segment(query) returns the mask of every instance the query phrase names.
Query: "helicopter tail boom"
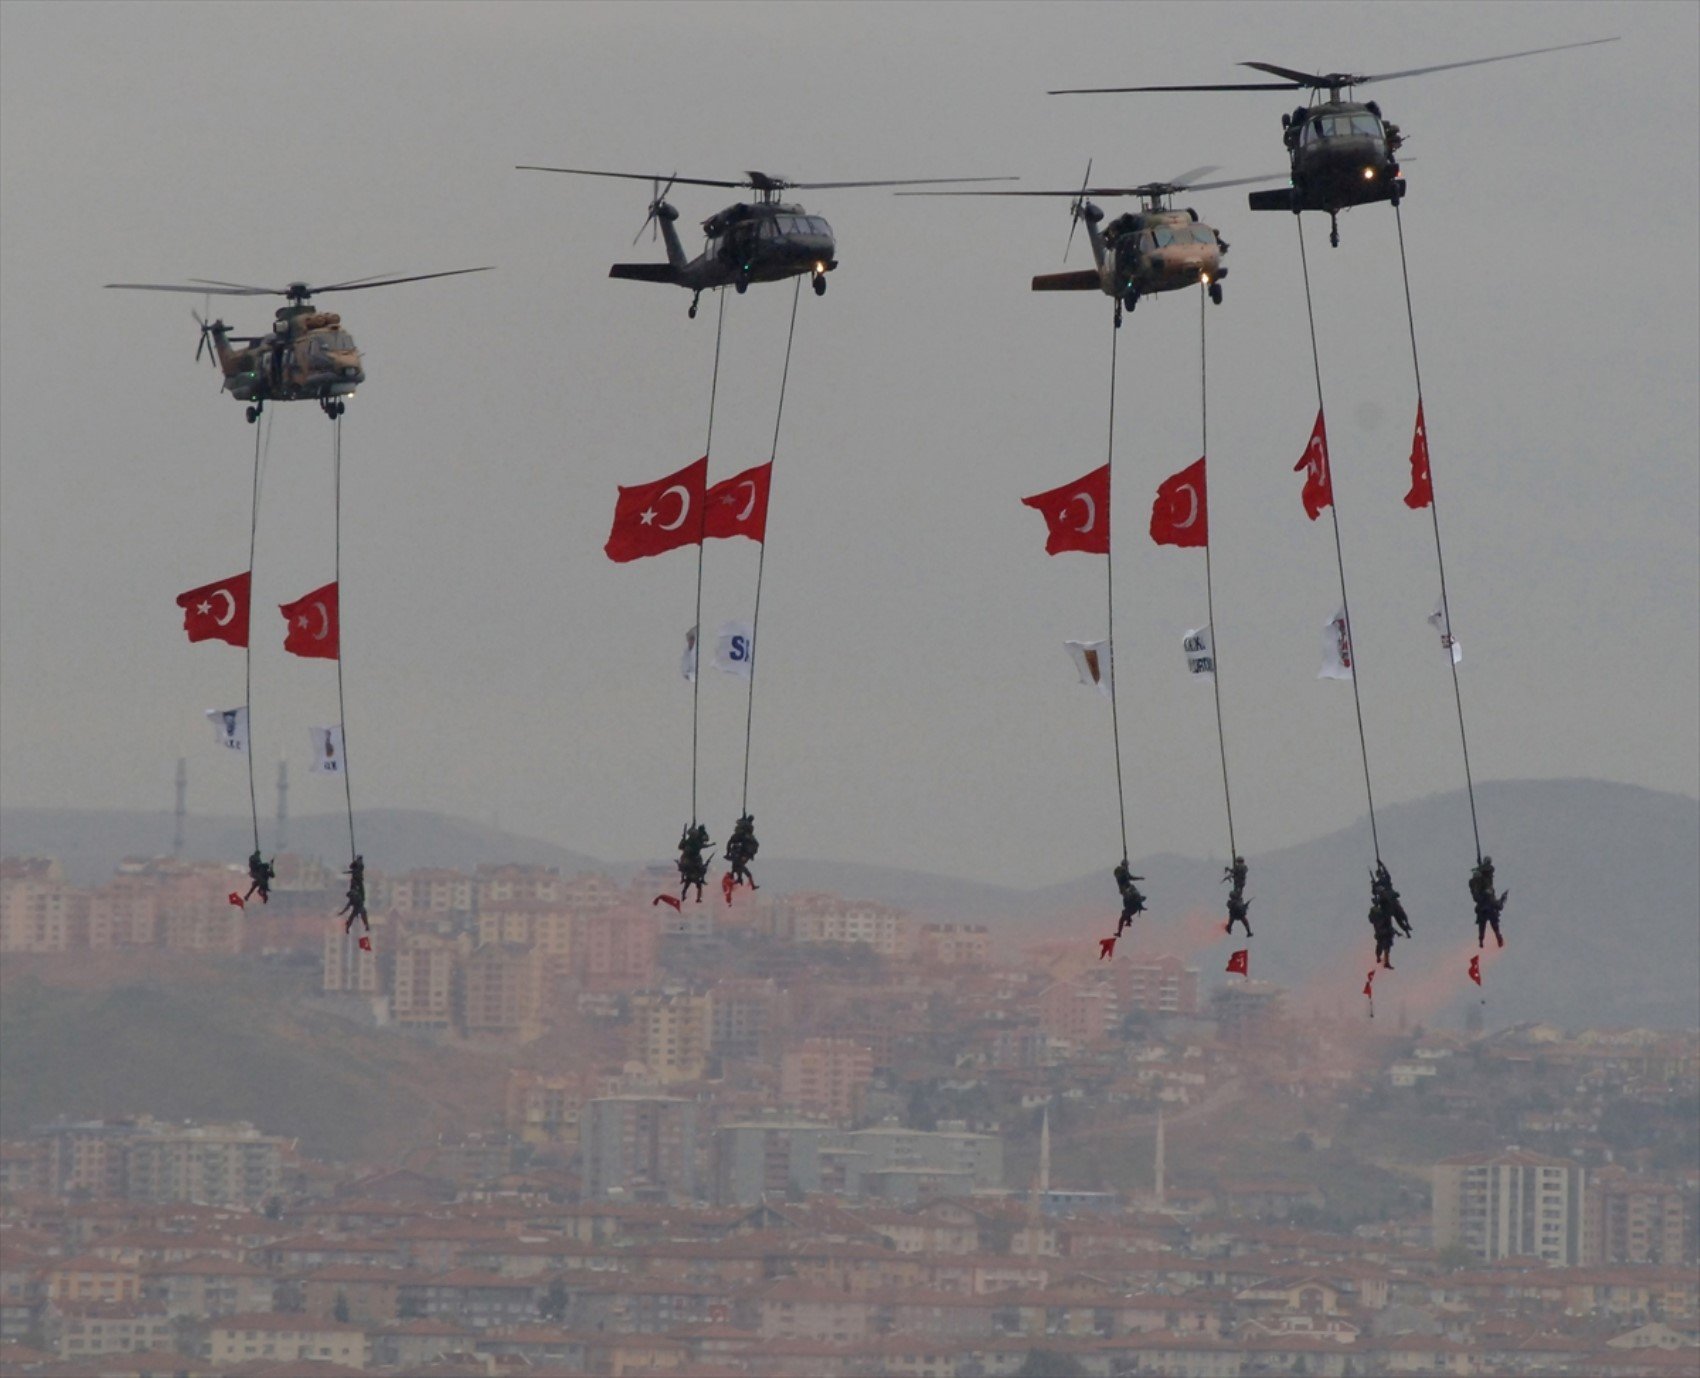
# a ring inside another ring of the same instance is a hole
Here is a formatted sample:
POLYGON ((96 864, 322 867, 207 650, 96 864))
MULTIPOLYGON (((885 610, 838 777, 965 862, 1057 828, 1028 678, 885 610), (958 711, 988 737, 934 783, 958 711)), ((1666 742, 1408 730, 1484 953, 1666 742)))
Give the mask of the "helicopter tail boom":
POLYGON ((678 270, 673 264, 645 263, 617 263, 610 268, 609 277, 616 278, 674 284, 681 282, 678 270))
POLYGON ((1036 275, 1032 279, 1032 291, 1076 291, 1099 290, 1102 285, 1099 273, 1095 268, 1075 271, 1036 275))

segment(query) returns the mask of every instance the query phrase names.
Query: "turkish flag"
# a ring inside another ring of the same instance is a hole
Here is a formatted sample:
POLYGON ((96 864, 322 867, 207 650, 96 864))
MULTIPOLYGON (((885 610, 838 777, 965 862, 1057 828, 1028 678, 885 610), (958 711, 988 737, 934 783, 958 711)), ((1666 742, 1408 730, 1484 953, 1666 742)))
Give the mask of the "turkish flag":
POLYGON ((1046 552, 1052 555, 1066 551, 1108 555, 1110 538, 1110 468, 1107 464, 1072 483, 1021 500, 1023 504, 1035 508, 1044 516, 1048 529, 1046 552))
POLYGON ((1311 436, 1303 457, 1294 467, 1295 472, 1303 471, 1306 475, 1302 498, 1307 515, 1314 521, 1323 509, 1333 504, 1331 474, 1323 410, 1319 409, 1311 436))
POLYGON ((1244 975, 1249 977, 1249 950, 1243 949, 1231 953, 1225 972, 1244 975))
POLYGON ((1468 970, 1469 977, 1477 986, 1482 986, 1482 980, 1479 955, 1471 957, 1468 970))
POLYGON ((1375 975, 1375 971, 1373 967, 1366 977, 1365 983, 1362 994, 1367 997, 1373 999, 1373 982, 1375 975))
POLYGON ((704 538, 727 538, 745 536, 757 542, 764 542, 771 471, 771 462, 747 470, 712 486, 705 494, 704 538))
POLYGON ((1189 547, 1207 546, 1208 528, 1206 490, 1206 460, 1202 456, 1198 461, 1162 482, 1157 491, 1150 522, 1150 534, 1155 543, 1189 547))
POLYGON ((280 610, 288 625, 283 649, 301 657, 335 659, 339 657, 338 585, 334 582, 313 591, 292 603, 280 605, 280 610))
POLYGON ((365 935, 361 935, 358 940, 358 946, 360 950, 370 953, 373 949, 370 937, 365 935))
POLYGON ((239 647, 248 647, 251 573, 244 572, 220 581, 185 592, 176 598, 176 604, 184 610, 184 628, 191 642, 218 639, 239 647))
POLYGON ((1405 504, 1414 510, 1433 505, 1433 495, 1426 430, 1422 403, 1420 398, 1410 457, 1411 475, 1411 487, 1404 499, 1405 504))
POLYGON ((708 460, 706 456, 675 473, 650 483, 629 487, 620 485, 612 530, 605 547, 605 554, 618 563, 660 554, 685 545, 700 544, 705 529, 704 504, 708 460))

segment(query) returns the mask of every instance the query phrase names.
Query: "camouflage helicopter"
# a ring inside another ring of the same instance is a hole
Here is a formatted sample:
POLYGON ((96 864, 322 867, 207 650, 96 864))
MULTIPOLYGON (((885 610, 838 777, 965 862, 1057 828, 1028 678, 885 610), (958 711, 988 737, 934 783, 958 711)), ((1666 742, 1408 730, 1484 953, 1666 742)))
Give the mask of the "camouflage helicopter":
POLYGON ((1342 92, 1363 84, 1497 62, 1618 40, 1606 38, 1373 75, 1342 73, 1313 74, 1259 61, 1238 64, 1284 78, 1278 82, 1069 89, 1049 94, 1087 94, 1133 92, 1310 90, 1311 102, 1281 117, 1290 163, 1291 187, 1250 192, 1249 203, 1252 210, 1323 211, 1331 216, 1330 244, 1339 247, 1338 212, 1351 207, 1385 200, 1397 204, 1406 192, 1396 155, 1405 140, 1397 125, 1385 120, 1377 103, 1342 99, 1342 92))
POLYGON ((1221 263, 1230 246, 1213 227, 1201 221, 1195 209, 1173 207, 1175 194, 1274 180, 1271 175, 1204 182, 1194 180, 1218 169, 1211 166, 1196 168, 1165 181, 1129 187, 1092 187, 1090 162, 1079 190, 1003 190, 974 192, 902 193, 898 195, 1061 196, 1072 197, 1069 248, 1077 225, 1084 220, 1096 265, 1094 269, 1036 275, 1032 280, 1032 291, 1101 291, 1115 300, 1118 325, 1123 308, 1133 310, 1141 296, 1204 285, 1214 304, 1223 302, 1222 281, 1229 271, 1221 263), (1141 208, 1105 222, 1105 212, 1088 198, 1112 198, 1127 196, 1140 197, 1141 208))
POLYGON ((108 288, 242 296, 273 295, 286 297, 288 304, 277 309, 271 332, 262 336, 234 336, 222 320, 208 321, 193 312, 202 332, 195 359, 210 346, 214 362, 222 370, 224 390, 247 405, 247 422, 257 422, 266 401, 317 400, 327 416, 334 419, 346 411, 346 400, 365 379, 360 354, 350 334, 342 329, 340 314, 317 311, 309 298, 325 292, 355 290, 490 270, 477 268, 411 276, 357 279, 315 288, 299 281, 280 289, 195 279, 192 285, 116 283, 108 288))
POLYGON ((752 170, 742 181, 520 165, 516 169, 651 181, 652 199, 634 244, 650 226, 658 227, 667 249, 667 263, 615 263, 609 277, 679 285, 693 291, 688 316, 695 318, 702 292, 731 285, 741 295, 752 282, 778 281, 808 273, 816 296, 826 293, 826 273, 837 267, 833 232, 826 220, 778 197, 785 191, 1013 180, 1006 178, 945 178, 833 182, 795 182, 752 170), (674 228, 679 212, 664 199, 675 184, 752 189, 758 194, 754 203, 736 203, 701 222, 706 239, 703 253, 689 259, 674 228))

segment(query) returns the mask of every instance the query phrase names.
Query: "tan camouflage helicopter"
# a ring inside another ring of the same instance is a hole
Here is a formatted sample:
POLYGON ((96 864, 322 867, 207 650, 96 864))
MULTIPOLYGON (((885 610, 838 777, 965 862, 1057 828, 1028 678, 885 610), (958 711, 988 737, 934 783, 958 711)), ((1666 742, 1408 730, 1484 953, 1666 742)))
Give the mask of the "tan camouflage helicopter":
POLYGON ((609 277, 673 284, 693 292, 688 315, 694 319, 702 292, 731 285, 741 295, 752 282, 776 281, 808 274, 816 296, 826 293, 826 273, 838 267, 832 228, 825 219, 778 198, 787 189, 832 189, 1014 180, 1000 177, 944 178, 832 182, 794 182, 757 171, 748 171, 746 180, 725 180, 523 165, 515 169, 652 181, 652 200, 634 243, 650 225, 658 226, 667 250, 667 263, 618 263, 611 266, 609 277), (757 201, 729 206, 701 223, 707 240, 702 254, 688 259, 674 226, 679 212, 664 199, 674 184, 755 190, 757 201))
POLYGON ((240 296, 273 295, 286 297, 288 304, 277 309, 272 330, 264 336, 234 336, 220 319, 210 322, 193 312, 202 332, 196 360, 211 342, 211 353, 224 378, 223 389, 245 403, 248 422, 257 422, 266 401, 317 400, 327 416, 335 419, 346 410, 346 400, 365 379, 360 353, 338 314, 316 310, 309 298, 326 292, 355 290, 491 270, 482 267, 411 276, 356 279, 315 288, 299 281, 278 289, 208 280, 193 280, 191 285, 115 283, 108 288, 240 296))
POLYGON ((1004 190, 961 192, 903 192, 898 195, 973 196, 1064 196, 1072 198, 1069 243, 1065 250, 1065 261, 1077 225, 1084 220, 1096 264, 1094 269, 1035 275, 1031 284, 1034 291, 1101 291, 1115 299, 1117 324, 1124 309, 1132 311, 1142 296, 1203 285, 1216 305, 1223 301, 1222 281, 1229 271, 1221 263, 1229 247, 1218 231, 1200 219, 1195 209, 1173 207, 1175 194, 1279 179, 1275 174, 1206 182, 1195 180, 1217 170, 1214 166, 1198 167, 1166 181, 1127 187, 1090 187, 1091 162, 1079 190, 1004 190), (1105 222, 1105 212, 1088 198, 1112 198, 1127 196, 1140 197, 1141 208, 1105 222))

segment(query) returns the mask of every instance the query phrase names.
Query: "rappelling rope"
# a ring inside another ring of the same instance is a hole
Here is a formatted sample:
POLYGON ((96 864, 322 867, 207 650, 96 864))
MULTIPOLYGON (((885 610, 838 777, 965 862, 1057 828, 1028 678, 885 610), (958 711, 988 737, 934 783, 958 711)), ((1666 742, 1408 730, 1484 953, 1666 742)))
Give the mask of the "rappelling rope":
MULTIPOLYGON (((1205 546, 1207 609, 1212 665, 1212 675, 1226 815, 1230 844, 1230 862, 1239 855, 1235 838, 1221 699, 1219 638, 1213 608, 1213 584, 1211 566, 1211 543, 1207 524, 1205 546)), ((1201 283, 1199 292, 1200 318, 1201 409, 1201 453, 1208 459, 1208 413, 1206 329, 1206 287, 1201 283)))
POLYGON ((343 599, 340 577, 341 478, 342 462, 341 430, 342 422, 340 414, 333 418, 334 576, 338 602, 337 686, 338 690, 339 724, 342 734, 341 753, 350 846, 351 863, 359 854, 356 846, 349 763, 343 668, 346 643, 343 614, 346 605, 343 599))
MULTIPOLYGON (((1374 853, 1378 865, 1381 857, 1357 673, 1360 660, 1358 644, 1353 633, 1348 601, 1338 513, 1338 499, 1333 493, 1333 459, 1331 453, 1328 457, 1330 492, 1329 510, 1332 522, 1346 639, 1351 659, 1351 680, 1374 853)), ((1317 396, 1319 411, 1325 414, 1318 348, 1302 216, 1294 215, 1298 229, 1317 396)))
MULTIPOLYGON (((252 608, 253 576, 257 543, 257 529, 263 459, 269 447, 270 419, 268 415, 265 426, 255 425, 255 449, 252 480, 249 566, 249 607, 252 608)), ((260 850, 254 758, 254 739, 252 705, 252 626, 244 644, 245 680, 244 706, 248 716, 247 731, 248 735, 247 750, 253 840, 256 853, 260 850)))
MULTIPOLYGON (((769 463, 768 494, 771 502, 772 477, 784 408, 802 277, 796 279, 769 463)), ((746 734, 740 815, 747 816, 753 715, 753 693, 759 658, 752 654, 747 699, 746 734)), ((766 547, 765 525, 759 549, 751 630, 752 641, 759 647, 759 618, 766 547)))
POLYGON ((1118 340, 1120 332, 1120 306, 1118 302, 1113 325, 1109 390, 1106 493, 1110 494, 1106 547, 1107 623, 1113 744, 1123 860, 1127 860, 1128 848, 1125 796, 1119 731, 1118 684, 1115 662, 1113 552, 1113 464, 1118 340))
MULTIPOLYGON (((692 756, 690 825, 693 829, 698 822, 699 714, 702 661, 702 638, 701 619, 706 531, 706 503, 699 502, 697 543, 698 553, 694 631, 694 667, 692 701, 692 756)), ((719 298, 715 347, 704 454, 705 458, 711 453, 726 298, 723 288, 717 294, 719 298)))
MULTIPOLYGON (((1429 499, 1441 593, 1441 603, 1446 640, 1445 645, 1454 688, 1467 793, 1471 815, 1477 863, 1481 862, 1483 854, 1469 758, 1461 691, 1456 659, 1452 653, 1454 644, 1438 514, 1438 503, 1433 491, 1432 447, 1428 446, 1425 415, 1424 449, 1429 453, 1429 499)), ((1395 200, 1394 205, 1401 258, 1401 264, 1419 412, 1423 412, 1423 395, 1405 245, 1399 201, 1395 200)))

